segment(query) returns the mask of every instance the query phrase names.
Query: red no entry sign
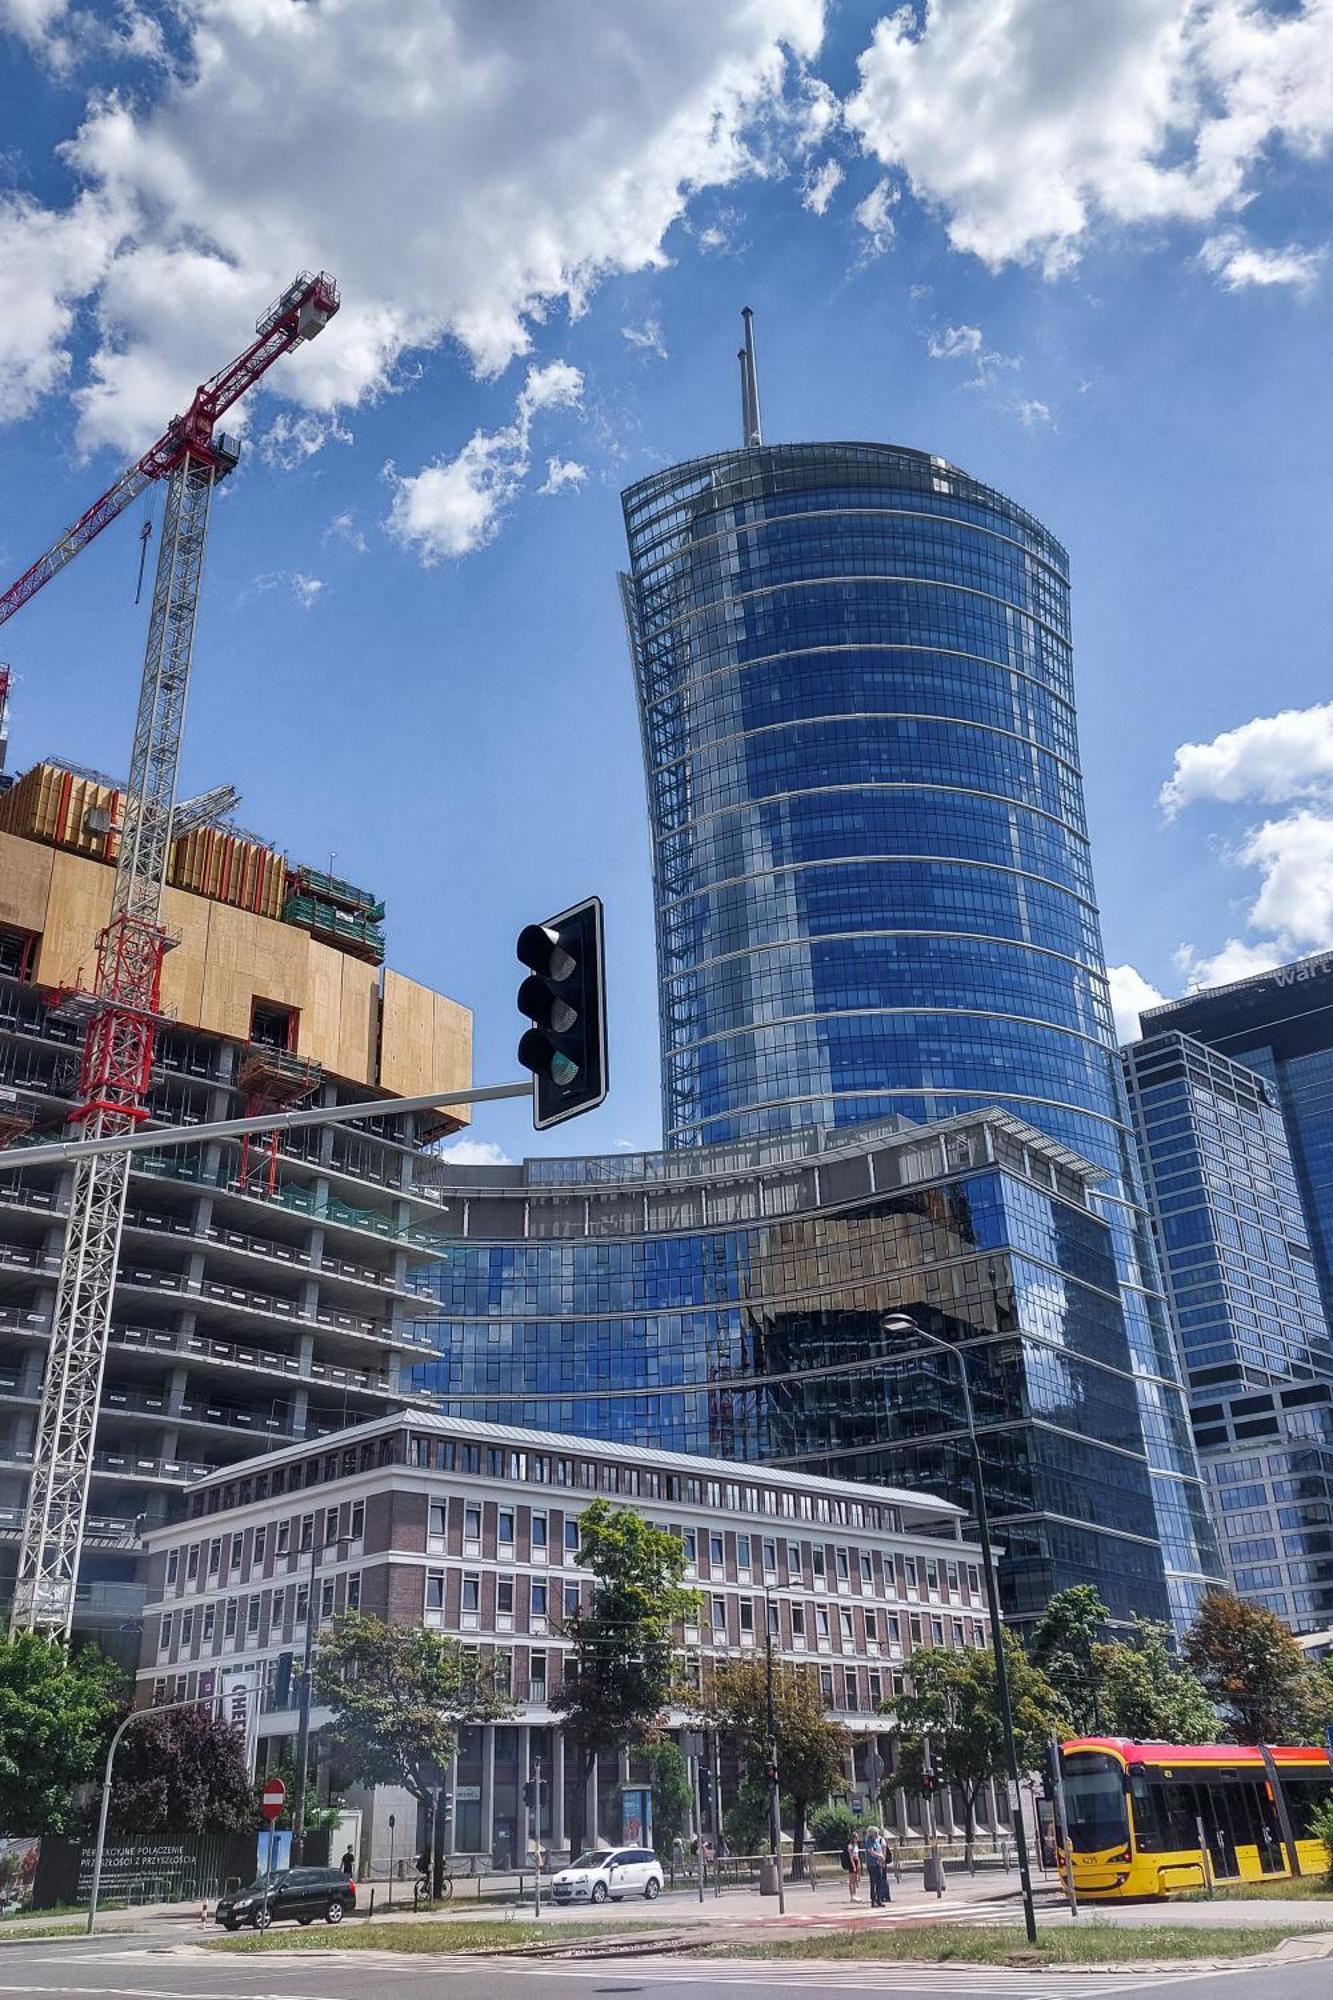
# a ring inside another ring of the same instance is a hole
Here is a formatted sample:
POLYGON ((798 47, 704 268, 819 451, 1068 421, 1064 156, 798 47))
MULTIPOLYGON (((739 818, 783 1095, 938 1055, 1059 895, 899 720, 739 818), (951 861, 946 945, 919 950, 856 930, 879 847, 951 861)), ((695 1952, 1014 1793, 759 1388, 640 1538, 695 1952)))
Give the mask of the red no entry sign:
POLYGON ((287 1789, 283 1779, 275 1776, 265 1779, 261 1793, 261 1810, 265 1818, 271 1823, 279 1817, 286 1803, 287 1789))

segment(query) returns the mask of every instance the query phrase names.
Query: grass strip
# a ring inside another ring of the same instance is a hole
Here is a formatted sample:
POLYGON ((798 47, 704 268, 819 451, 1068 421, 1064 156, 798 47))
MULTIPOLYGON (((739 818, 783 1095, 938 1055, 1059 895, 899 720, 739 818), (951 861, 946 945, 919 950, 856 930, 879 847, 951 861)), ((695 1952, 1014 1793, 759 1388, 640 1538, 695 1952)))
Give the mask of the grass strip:
POLYGON ((632 1932, 662 1934, 668 1927, 660 1923, 550 1922, 447 1918, 417 1922, 347 1919, 340 1926, 313 1925, 308 1928, 273 1928, 265 1938, 251 1931, 209 1939, 208 1949, 246 1953, 282 1950, 383 1950, 415 1954, 450 1954, 540 1943, 572 1942, 582 1938, 619 1936, 632 1932))
POLYGON ((1021 1968, 1054 1965, 1119 1964, 1149 1961, 1236 1958, 1271 1951, 1287 1937, 1307 1935, 1322 1927, 1296 1923, 1255 1926, 1126 1926, 1080 1921, 1067 1927, 1040 1930, 1034 1947, 1012 1926, 925 1925, 894 1930, 820 1931, 795 1938, 741 1945, 716 1944, 700 1952, 710 1957, 810 1960, 826 1959, 995 1965, 1021 1968))
MULTIPOLYGON (((1333 1900, 1333 1883, 1323 1874, 1314 1877, 1286 1878, 1269 1881, 1249 1881, 1215 1886, 1214 1896, 1216 1901, 1302 1901, 1314 1899, 1333 1900)), ((1197 1889, 1173 1895, 1172 1902, 1205 1902, 1210 1900, 1206 1890, 1197 1889)))

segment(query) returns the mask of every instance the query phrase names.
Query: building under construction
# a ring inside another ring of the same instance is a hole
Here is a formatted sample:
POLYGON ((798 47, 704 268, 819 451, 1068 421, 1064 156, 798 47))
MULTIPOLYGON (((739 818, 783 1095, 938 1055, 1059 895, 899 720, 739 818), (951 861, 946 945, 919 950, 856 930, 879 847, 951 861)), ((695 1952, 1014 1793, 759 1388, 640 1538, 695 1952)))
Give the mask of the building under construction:
MULTIPOLYGON (((142 1529, 164 1519, 171 1493, 199 1475, 263 1448, 307 1440, 394 1409, 414 1355, 408 1273, 439 1248, 438 1166, 429 1147, 467 1115, 442 1111, 351 1128, 331 1124, 284 1136, 137 1153, 131 1175, 77 1594, 75 1627, 133 1660, 141 1593, 133 1578, 142 1529)), ((149 1117, 175 1127, 280 1108, 466 1088, 471 1078, 471 1015, 464 1007, 384 966, 383 903, 324 871, 295 866, 262 840, 194 814, 180 807, 168 862, 163 923, 169 935, 147 1106, 149 1117)), ((124 799, 113 779, 46 760, 0 790, 0 1144, 60 1135, 76 1103, 95 942, 109 920, 124 799)), ((0 1177, 0 1601, 12 1593, 72 1177, 69 1167, 36 1166, 0 1177)))

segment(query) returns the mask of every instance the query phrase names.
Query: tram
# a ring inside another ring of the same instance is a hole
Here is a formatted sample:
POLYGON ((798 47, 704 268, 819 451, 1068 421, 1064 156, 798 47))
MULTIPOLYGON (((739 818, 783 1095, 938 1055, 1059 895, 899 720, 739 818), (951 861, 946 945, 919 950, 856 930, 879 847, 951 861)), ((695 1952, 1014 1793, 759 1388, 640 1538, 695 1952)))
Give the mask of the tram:
POLYGON ((1266 1754, 1257 1747, 1224 1745, 1185 1746, 1089 1736, 1062 1744, 1061 1763, 1073 1881, 1079 1897, 1094 1900, 1151 1898, 1216 1883, 1283 1878, 1294 1874, 1288 1832, 1303 1874, 1322 1875, 1329 1865, 1325 1848, 1311 1833, 1313 1816, 1333 1792, 1333 1768, 1325 1748, 1273 1746, 1266 1754))

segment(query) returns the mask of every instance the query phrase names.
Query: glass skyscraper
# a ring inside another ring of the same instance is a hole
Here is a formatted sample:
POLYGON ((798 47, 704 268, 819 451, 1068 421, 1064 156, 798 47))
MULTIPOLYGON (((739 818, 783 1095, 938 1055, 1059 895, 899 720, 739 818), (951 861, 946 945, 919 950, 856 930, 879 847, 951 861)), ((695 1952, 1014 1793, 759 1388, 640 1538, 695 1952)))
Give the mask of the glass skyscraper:
POLYGON ((926 1122, 998 1104, 1099 1167, 1160 1534, 1177 1619, 1185 1619, 1218 1562, 1138 1177, 1112 1025, 1079 771, 1065 550, 1030 514, 946 462, 915 450, 865 444, 752 445, 673 467, 633 485, 623 496, 631 565, 622 587, 640 704, 652 831, 659 966, 665 1144, 674 1150, 899 1116, 926 1122))
POLYGON ((1262 1602, 1300 1630, 1333 1623, 1333 1348, 1319 1293, 1307 1227, 1275 1088, 1263 1076, 1186 1035, 1164 1031, 1124 1050, 1126 1076, 1167 1283, 1184 1353, 1196 1438, 1223 1530, 1222 1549, 1233 1588, 1262 1602))

